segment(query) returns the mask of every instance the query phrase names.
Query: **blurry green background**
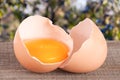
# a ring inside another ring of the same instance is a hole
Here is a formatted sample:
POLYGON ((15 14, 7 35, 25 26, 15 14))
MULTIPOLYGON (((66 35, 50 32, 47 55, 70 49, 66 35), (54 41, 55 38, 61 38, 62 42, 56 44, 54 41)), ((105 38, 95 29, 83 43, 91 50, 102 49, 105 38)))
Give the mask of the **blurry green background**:
POLYGON ((62 27, 65 31, 69 33, 69 30, 74 26, 87 17, 93 20, 98 26, 104 35, 107 40, 120 40, 120 0, 0 0, 0 41, 8 41, 13 40, 15 32, 21 21, 28 16, 38 14, 47 17, 53 21, 53 23, 58 25, 62 27))

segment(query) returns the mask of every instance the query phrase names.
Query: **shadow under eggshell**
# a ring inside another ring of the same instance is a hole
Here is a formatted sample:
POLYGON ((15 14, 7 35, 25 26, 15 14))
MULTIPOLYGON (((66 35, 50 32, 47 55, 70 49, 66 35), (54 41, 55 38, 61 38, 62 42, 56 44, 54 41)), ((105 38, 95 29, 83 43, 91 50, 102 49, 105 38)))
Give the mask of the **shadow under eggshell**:
POLYGON ((85 20, 81 22, 77 25, 71 30, 70 34, 73 39, 74 47, 73 45, 73 50, 71 58, 70 58, 64 62, 65 63, 61 66, 59 67, 63 70, 76 73, 81 73, 93 71, 100 67, 102 65, 106 58, 107 54, 107 46, 106 41, 104 37, 97 26, 89 19, 88 18, 86 19, 85 20))
POLYGON ((15 55, 22 66, 31 71, 36 72, 40 72, 40 73, 53 71, 54 70, 60 66, 64 61, 64 60, 60 62, 47 64, 43 63, 40 61, 32 57, 29 53, 23 42, 23 40, 28 39, 45 38, 54 39, 60 41, 64 43, 68 46, 69 50, 68 54, 69 56, 73 48, 73 41, 69 35, 63 30, 59 27, 52 24, 50 20, 44 17, 38 16, 31 16, 27 18, 20 24, 20 25, 16 32, 14 39, 14 44, 13 42, 14 47, 15 55))

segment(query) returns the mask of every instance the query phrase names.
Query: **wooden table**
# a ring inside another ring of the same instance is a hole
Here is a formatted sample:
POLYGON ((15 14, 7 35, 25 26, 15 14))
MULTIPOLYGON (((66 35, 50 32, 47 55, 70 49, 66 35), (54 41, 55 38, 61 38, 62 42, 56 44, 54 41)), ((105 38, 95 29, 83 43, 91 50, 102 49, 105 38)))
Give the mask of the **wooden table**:
POLYGON ((117 42, 112 41, 108 42, 108 56, 105 62, 102 67, 97 70, 96 71, 84 74, 79 74, 69 73, 58 69, 52 72, 48 73, 41 74, 35 73, 28 71, 21 66, 16 59, 14 55, 13 49, 12 42, 0 42, 0 80, 120 80, 120 42, 117 42))

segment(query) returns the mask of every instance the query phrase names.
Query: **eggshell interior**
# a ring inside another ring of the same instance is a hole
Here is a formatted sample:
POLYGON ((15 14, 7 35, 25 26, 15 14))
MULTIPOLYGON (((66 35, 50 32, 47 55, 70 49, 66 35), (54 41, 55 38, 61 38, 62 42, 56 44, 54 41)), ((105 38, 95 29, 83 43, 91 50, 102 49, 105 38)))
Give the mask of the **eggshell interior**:
POLYGON ((48 64, 49 63, 43 63, 39 60, 37 58, 33 57, 29 54, 29 52, 23 42, 23 40, 30 39, 41 39, 45 38, 58 40, 58 41, 62 42, 68 46, 69 50, 68 54, 69 56, 72 51, 73 47, 73 41, 72 39, 64 30, 57 26, 52 24, 52 22, 47 18, 36 15, 35 16, 31 16, 27 18, 23 21, 22 22, 16 32, 14 40, 14 48, 15 54, 19 62, 26 68, 31 71, 38 72, 47 72, 52 71, 59 67, 64 61, 64 60, 60 62, 48 64))
POLYGON ((86 20, 85 18, 85 20, 81 22, 77 25, 71 30, 70 35, 72 37, 74 45, 72 54, 71 58, 70 58, 64 62, 64 63, 60 68, 66 71, 77 73, 81 73, 93 71, 100 67, 103 63, 104 62, 107 55, 107 45, 104 37, 99 29, 91 20, 87 18, 86 20))

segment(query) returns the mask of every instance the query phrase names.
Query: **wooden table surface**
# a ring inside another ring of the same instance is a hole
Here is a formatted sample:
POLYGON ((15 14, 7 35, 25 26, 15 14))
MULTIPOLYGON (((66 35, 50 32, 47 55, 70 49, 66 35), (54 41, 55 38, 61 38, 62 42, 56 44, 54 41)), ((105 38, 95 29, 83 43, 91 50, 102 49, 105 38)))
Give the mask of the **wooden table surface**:
POLYGON ((79 74, 69 73, 58 69, 52 72, 41 74, 35 73, 28 71, 21 66, 16 59, 14 55, 13 49, 12 42, 0 42, 0 80, 120 80, 120 42, 110 41, 108 43, 108 55, 106 60, 104 64, 98 69, 96 71, 84 74, 79 74))

